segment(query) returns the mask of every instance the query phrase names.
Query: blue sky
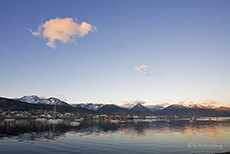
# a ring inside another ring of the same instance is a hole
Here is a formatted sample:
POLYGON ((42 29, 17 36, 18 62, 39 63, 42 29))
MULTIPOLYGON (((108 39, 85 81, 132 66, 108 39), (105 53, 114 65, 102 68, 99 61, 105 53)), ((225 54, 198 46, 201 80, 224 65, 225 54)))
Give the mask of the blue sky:
POLYGON ((155 0, 135 1, 131 0, 119 1, 106 0, 90 1, 66 1, 62 0, 52 1, 38 1, 24 0, 20 1, 0 0, 0 16, 1 20, 0 29, 0 68, 1 72, 0 83, 0 93, 2 97, 14 98, 33 94, 46 97, 64 95, 69 103, 89 102, 122 104, 124 102, 144 101, 148 105, 165 102, 170 103, 177 103, 181 101, 199 103, 209 100, 222 104, 230 105, 230 42, 230 14, 230 1, 218 0, 193 0, 187 1, 155 0), (76 36, 74 42, 61 43, 56 39, 55 44, 55 49, 46 45, 48 39, 43 37, 34 37, 29 29, 36 33, 40 24, 57 18, 62 19, 71 18, 80 25, 83 21, 98 28, 94 31, 90 31, 82 37, 76 36), (141 65, 147 66, 145 71, 137 70, 141 65))

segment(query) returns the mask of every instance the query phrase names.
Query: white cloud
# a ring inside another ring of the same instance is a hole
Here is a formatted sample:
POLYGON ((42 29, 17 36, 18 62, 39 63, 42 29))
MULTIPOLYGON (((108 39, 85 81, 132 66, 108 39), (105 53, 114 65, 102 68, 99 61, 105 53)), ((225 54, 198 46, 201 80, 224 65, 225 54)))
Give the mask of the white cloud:
POLYGON ((141 65, 138 67, 133 68, 138 71, 145 72, 143 71, 148 71, 148 66, 144 65, 141 65))
POLYGON ((148 77, 149 76, 155 75, 158 73, 154 72, 150 72, 149 69, 150 68, 146 65, 141 65, 139 66, 134 68, 135 70, 140 72, 143 73, 144 76, 148 77))
POLYGON ((59 41, 62 43, 75 42, 75 38, 78 37, 82 37, 88 34, 90 31, 93 32, 97 31, 97 29, 96 27, 85 22, 79 23, 78 23, 76 18, 75 20, 72 18, 60 18, 58 17, 54 19, 51 19, 40 25, 39 26, 37 31, 32 31, 30 28, 29 31, 30 31, 32 35, 36 37, 41 36, 46 39, 48 39, 47 46, 49 46, 55 49, 56 47, 55 41, 59 41))

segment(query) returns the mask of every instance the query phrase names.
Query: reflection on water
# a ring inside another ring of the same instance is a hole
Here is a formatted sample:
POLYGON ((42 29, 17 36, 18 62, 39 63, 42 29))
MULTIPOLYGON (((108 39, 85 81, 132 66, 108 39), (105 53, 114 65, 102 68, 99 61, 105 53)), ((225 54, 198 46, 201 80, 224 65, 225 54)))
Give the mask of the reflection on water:
POLYGON ((102 134, 108 132, 112 132, 121 131, 125 135, 134 135, 142 137, 146 135, 150 135, 152 133, 158 133, 165 134, 176 133, 174 132, 180 133, 184 135, 188 134, 192 134, 197 135, 195 134, 201 133, 207 135, 211 137, 218 137, 219 134, 224 131, 228 131, 230 128, 230 121, 219 121, 215 122, 203 121, 197 121, 191 124, 189 121, 177 120, 168 122, 160 121, 150 122, 152 123, 145 122, 133 123, 135 122, 130 122, 125 125, 120 125, 115 123, 111 123, 108 121, 83 121, 80 126, 76 127, 72 127, 69 125, 69 121, 65 121, 61 123, 54 125, 50 125, 47 121, 24 120, 7 121, 1 120, 0 123, 0 138, 3 137, 22 136, 22 134, 25 134, 25 139, 33 139, 43 137, 48 139, 52 139, 56 136, 62 135, 69 131, 77 133, 82 133, 86 135, 90 135, 94 133, 102 134))
MULTIPOLYGON (((230 122, 227 120, 210 121, 206 120, 200 120, 191 123, 189 120, 173 120, 169 122, 162 121, 146 122, 141 122, 137 123, 133 122, 129 122, 125 125, 121 125, 107 121, 92 121, 90 120, 81 122, 80 126, 76 127, 72 127, 69 125, 69 121, 65 121, 56 125, 50 125, 47 121, 25 120, 6 121, 2 120, 0 122, 0 143, 4 143, 4 141, 11 142, 12 140, 22 142, 29 142, 33 144, 37 142, 44 142, 46 143, 51 141, 55 144, 62 144, 66 146, 75 143, 80 145, 81 143, 82 148, 77 147, 80 152, 86 152, 83 146, 105 146, 104 150, 113 150, 109 153, 117 153, 113 151, 114 148, 122 148, 126 149, 120 152, 125 153, 134 152, 141 149, 140 153, 154 153, 153 150, 158 153, 165 153, 168 149, 172 154, 174 149, 176 153, 191 153, 195 151, 197 153, 206 153, 230 151, 230 146, 228 145, 230 132, 230 122), (130 151, 129 146, 136 146, 135 151, 130 151), (84 145, 79 141, 85 141, 84 145)), ((95 149, 94 153, 101 153, 103 148, 95 149)), ((74 153, 76 147, 72 147, 66 149, 72 149, 74 153)), ((117 152, 122 149, 117 149, 117 152)))
POLYGON ((21 140, 34 140, 38 138, 44 137, 48 139, 53 139, 58 136, 63 134, 68 130, 65 123, 64 123, 57 125, 50 125, 46 122, 31 120, 24 120, 6 121, 2 120, 1 122, 0 120, 0 138, 3 137, 8 137, 19 136, 17 137, 21 140))

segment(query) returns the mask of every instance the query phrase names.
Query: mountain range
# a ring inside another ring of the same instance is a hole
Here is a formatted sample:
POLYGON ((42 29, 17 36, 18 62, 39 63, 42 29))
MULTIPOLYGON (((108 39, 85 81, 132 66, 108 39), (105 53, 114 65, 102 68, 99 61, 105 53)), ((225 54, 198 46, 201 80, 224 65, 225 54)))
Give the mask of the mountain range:
POLYGON ((133 107, 128 109, 123 107, 112 104, 95 104, 91 103, 83 104, 85 103, 75 104, 71 104, 71 105, 66 102, 54 97, 46 98, 41 98, 35 95, 31 95, 33 96, 24 96, 21 98, 12 99, 2 98, 0 96, 0 108, 7 105, 11 108, 21 108, 23 105, 26 109, 25 105, 26 106, 30 108, 37 108, 38 105, 44 109, 51 108, 50 106, 57 105, 58 108, 62 111, 67 110, 73 112, 81 110, 83 112, 90 113, 94 113, 94 114, 98 113, 103 114, 101 113, 110 114, 136 114, 141 115, 145 114, 145 115, 149 114, 156 115, 169 115, 190 116, 194 114, 198 116, 230 116, 230 109, 229 107, 225 107, 223 106, 214 108, 212 107, 205 106, 198 104, 193 104, 187 105, 177 104, 169 105, 165 107, 164 105, 144 106, 140 103, 138 103, 134 106, 133 107), (13 105, 9 105, 12 104, 13 101, 13 105))
POLYGON ((83 103, 79 104, 74 104, 70 105, 73 107, 77 107, 86 108, 90 110, 96 111, 103 107, 105 105, 101 104, 97 104, 89 103, 86 104, 83 103))
POLYGON ((54 97, 46 98, 41 98, 35 95, 31 95, 33 96, 23 96, 22 98, 18 98, 14 99, 22 102, 25 102, 35 104, 42 104, 53 105, 57 104, 55 105, 66 106, 71 106, 66 102, 62 101, 59 99, 54 97))

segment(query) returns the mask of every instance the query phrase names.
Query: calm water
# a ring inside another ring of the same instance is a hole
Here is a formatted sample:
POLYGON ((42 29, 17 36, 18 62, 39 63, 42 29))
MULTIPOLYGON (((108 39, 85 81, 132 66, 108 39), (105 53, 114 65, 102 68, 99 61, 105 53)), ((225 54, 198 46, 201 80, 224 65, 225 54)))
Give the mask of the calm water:
POLYGON ((130 122, 125 125, 121 125, 104 121, 84 121, 77 127, 70 127, 68 121, 57 125, 50 125, 46 122, 41 122, 33 120, 18 120, 10 122, 0 121, 0 153, 8 154, 15 153, 92 153, 97 154, 106 153, 113 154, 129 153, 140 154, 155 153, 159 154, 168 153, 182 154, 201 153, 214 153, 230 151, 230 120, 219 119, 218 121, 209 122, 207 118, 204 118, 194 123, 191 123, 187 120, 175 120, 168 122, 163 121, 145 122, 133 123, 135 122, 130 122))

